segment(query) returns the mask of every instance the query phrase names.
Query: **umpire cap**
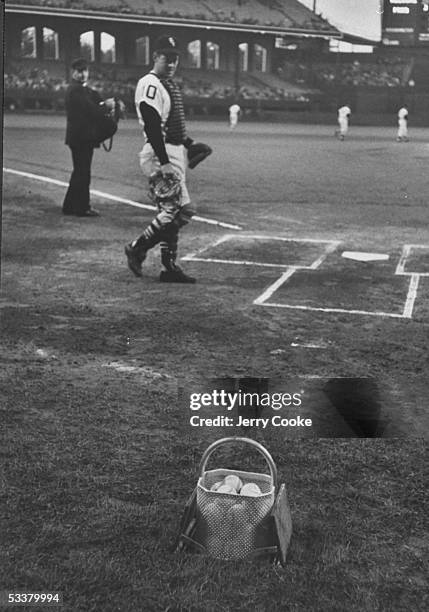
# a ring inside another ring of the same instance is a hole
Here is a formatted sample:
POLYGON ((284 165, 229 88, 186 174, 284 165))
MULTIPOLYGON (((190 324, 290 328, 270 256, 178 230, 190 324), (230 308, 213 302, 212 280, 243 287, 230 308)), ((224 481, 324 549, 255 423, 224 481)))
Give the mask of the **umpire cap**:
POLYGON ((160 54, 173 54, 179 56, 179 51, 177 47, 177 41, 171 36, 161 36, 156 39, 154 46, 154 51, 160 54))
POLYGON ((83 58, 77 58, 72 61, 71 65, 72 69, 77 70, 83 70, 88 69, 88 62, 83 58))

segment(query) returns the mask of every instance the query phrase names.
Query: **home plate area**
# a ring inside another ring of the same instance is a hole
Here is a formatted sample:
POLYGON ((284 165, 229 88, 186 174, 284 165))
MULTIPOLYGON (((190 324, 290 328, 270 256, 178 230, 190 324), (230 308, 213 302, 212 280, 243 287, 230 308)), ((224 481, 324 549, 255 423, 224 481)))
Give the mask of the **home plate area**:
MULTIPOLYGON (((272 269, 277 279, 264 289, 261 275, 261 294, 254 300, 253 304, 268 307, 400 318, 412 318, 421 277, 429 276, 429 245, 405 245, 393 252, 385 254, 347 249, 341 242, 333 240, 291 239, 277 236, 229 234, 195 253, 188 254, 183 260, 231 266, 246 266, 272 269)), ((252 286, 257 290, 257 281, 252 286)))

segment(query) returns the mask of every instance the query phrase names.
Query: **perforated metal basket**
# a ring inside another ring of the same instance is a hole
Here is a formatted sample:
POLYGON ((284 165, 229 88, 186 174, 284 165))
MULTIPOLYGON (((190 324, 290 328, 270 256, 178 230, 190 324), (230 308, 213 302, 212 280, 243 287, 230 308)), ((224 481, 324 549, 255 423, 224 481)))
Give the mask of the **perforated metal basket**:
POLYGON ((200 541, 208 554, 214 558, 226 560, 246 558, 257 550, 258 531, 265 527, 274 503, 277 484, 277 469, 269 452, 260 444, 252 439, 237 437, 220 439, 208 447, 201 460, 199 470, 199 478, 197 486, 197 514, 199 526, 200 541), (224 469, 215 469, 206 471, 206 465, 213 452, 221 446, 226 445, 235 445, 239 443, 244 443, 252 446, 263 456, 268 465, 270 474, 224 469), (225 493, 210 490, 213 484, 221 480, 230 473, 236 475, 242 480, 244 484, 253 482, 258 485, 261 491, 261 495, 254 497, 225 493))

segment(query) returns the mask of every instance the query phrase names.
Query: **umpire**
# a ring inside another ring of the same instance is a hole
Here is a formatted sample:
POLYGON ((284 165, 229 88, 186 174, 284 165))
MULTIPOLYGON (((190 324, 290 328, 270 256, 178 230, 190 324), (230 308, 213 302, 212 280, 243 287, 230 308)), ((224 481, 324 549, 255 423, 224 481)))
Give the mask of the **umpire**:
POLYGON ((73 61, 71 65, 72 71, 72 80, 66 92, 65 101, 67 121, 65 144, 70 147, 73 164, 73 170, 70 178, 69 185, 63 204, 63 214, 84 217, 96 217, 100 214, 90 206, 90 192, 91 166, 94 149, 100 146, 95 134, 95 124, 105 115, 107 110, 113 109, 115 104, 114 97, 103 101, 98 92, 87 86, 87 82, 89 74, 88 65, 85 59, 80 58, 73 61))

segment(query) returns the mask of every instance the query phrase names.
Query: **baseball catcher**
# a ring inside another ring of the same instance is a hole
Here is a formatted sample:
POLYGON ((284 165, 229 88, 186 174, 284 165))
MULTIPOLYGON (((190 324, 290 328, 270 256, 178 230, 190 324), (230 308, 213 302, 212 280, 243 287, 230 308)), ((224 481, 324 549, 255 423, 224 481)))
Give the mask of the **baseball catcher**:
POLYGON ((161 248, 161 262, 164 268, 160 275, 160 282, 195 283, 195 278, 184 273, 176 262, 180 229, 190 221, 196 210, 190 199, 185 180, 186 167, 192 169, 205 160, 212 152, 211 148, 203 143, 196 143, 187 135, 181 89, 173 79, 178 63, 179 55, 175 39, 170 36, 162 36, 156 41, 152 71, 138 81, 135 97, 136 108, 140 123, 143 127, 145 143, 139 155, 141 169, 149 179, 149 195, 157 207, 158 213, 141 235, 124 248, 130 270, 138 277, 142 277, 142 265, 149 250, 159 243, 161 248))

